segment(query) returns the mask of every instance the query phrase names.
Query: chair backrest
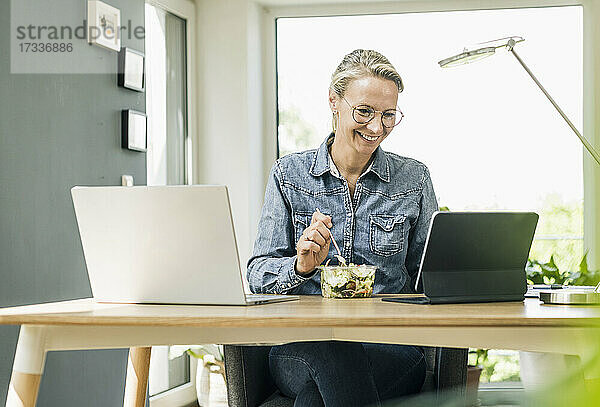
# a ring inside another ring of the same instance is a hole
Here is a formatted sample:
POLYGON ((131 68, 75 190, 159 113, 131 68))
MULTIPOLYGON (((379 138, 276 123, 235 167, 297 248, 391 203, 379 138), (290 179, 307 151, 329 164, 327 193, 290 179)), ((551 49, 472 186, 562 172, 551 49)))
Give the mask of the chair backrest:
MULTIPOLYGON (((228 398, 229 405, 233 407, 254 407, 259 406, 272 395, 277 389, 270 375, 268 357, 271 346, 251 346, 225 345, 224 351, 228 398)), ((423 347, 427 364, 425 381, 421 391, 444 391, 446 397, 450 396, 460 398, 465 396, 467 355, 467 349, 432 347, 423 347)))
POLYGON ((258 406, 277 390, 269 371, 269 353, 272 346, 248 346, 226 345, 224 348, 225 370, 226 370, 228 399, 229 406, 258 406))

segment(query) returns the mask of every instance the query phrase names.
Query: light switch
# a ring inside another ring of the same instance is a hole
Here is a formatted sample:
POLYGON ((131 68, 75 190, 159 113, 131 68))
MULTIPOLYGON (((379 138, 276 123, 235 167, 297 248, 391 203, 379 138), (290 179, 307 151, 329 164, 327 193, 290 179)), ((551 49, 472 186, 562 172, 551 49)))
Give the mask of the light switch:
POLYGON ((134 185, 134 181, 133 176, 129 175, 122 175, 122 186, 132 186, 134 185))

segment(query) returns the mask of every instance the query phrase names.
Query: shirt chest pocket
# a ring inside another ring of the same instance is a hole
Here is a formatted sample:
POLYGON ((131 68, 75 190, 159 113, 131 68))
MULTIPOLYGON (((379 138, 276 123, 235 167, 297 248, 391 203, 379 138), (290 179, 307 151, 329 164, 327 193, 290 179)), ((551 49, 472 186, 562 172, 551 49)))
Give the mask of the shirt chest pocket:
POLYGON ((297 244, 304 230, 310 226, 312 218, 312 213, 306 212, 296 212, 294 216, 295 244, 297 244))
POLYGON ((406 219, 406 215, 376 215, 374 214, 370 216, 370 247, 372 252, 381 256, 391 256, 403 250, 404 246, 404 224, 406 219))

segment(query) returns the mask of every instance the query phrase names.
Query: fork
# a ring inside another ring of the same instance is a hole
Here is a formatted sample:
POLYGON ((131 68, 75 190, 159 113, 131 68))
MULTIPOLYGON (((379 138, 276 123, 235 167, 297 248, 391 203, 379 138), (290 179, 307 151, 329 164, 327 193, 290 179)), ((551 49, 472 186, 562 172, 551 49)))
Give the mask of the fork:
MULTIPOLYGON (((338 254, 334 256, 338 259, 338 260, 341 263, 346 264, 346 262, 344 258, 341 254, 341 252, 333 235, 330 229, 328 229, 328 231, 329 233, 335 248, 338 254)), ((320 208, 316 208, 316 211, 320 213, 323 213, 318 209, 320 208)))

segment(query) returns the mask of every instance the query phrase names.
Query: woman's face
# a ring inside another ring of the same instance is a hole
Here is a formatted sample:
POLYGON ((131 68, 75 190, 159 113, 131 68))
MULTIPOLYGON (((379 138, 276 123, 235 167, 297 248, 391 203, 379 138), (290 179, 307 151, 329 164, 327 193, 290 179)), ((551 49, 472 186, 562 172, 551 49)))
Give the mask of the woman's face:
POLYGON ((346 101, 330 90, 329 98, 330 106, 333 112, 338 111, 338 116, 336 134, 336 142, 342 142, 345 146, 350 148, 360 155, 370 156, 384 139, 389 135, 393 128, 387 128, 382 125, 382 118, 379 112, 391 109, 395 109, 397 105, 398 91, 397 85, 393 81, 370 76, 352 80, 348 85, 344 97, 346 101), (368 105, 378 111, 370 122, 365 124, 359 124, 353 118, 353 107, 358 105, 368 105))

